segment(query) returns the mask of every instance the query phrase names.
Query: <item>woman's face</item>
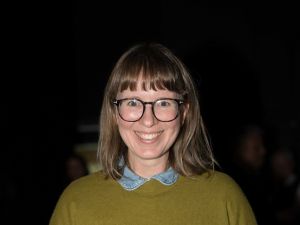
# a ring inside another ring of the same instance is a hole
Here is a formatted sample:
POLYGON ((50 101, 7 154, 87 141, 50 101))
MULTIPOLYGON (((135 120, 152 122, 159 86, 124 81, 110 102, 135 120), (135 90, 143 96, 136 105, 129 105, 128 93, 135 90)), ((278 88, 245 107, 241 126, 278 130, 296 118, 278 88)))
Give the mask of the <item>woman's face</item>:
MULTIPOLYGON (((117 121, 119 132, 124 142, 128 148, 128 156, 129 162, 148 164, 167 163, 169 154, 169 150, 177 138, 181 126, 182 116, 179 115, 175 120, 168 122, 162 122, 156 119, 153 114, 151 105, 147 104, 143 115, 140 120, 133 122, 124 121, 117 113, 117 121)), ((132 98, 136 98, 145 102, 152 102, 158 99, 165 98, 177 99, 181 96, 173 92, 166 90, 150 90, 146 91, 142 90, 140 82, 138 82, 137 91, 131 91, 128 89, 118 94, 116 99, 132 98)))

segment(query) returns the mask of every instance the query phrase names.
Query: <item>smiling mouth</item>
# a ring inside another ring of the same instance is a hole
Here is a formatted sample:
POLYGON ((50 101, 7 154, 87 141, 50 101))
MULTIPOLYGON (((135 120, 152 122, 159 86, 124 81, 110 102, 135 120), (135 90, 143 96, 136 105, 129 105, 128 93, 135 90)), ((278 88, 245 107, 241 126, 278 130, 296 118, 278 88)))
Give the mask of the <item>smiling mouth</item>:
POLYGON ((154 140, 161 135, 163 131, 153 133, 149 133, 137 132, 137 131, 135 132, 138 137, 142 140, 146 141, 150 141, 154 140))

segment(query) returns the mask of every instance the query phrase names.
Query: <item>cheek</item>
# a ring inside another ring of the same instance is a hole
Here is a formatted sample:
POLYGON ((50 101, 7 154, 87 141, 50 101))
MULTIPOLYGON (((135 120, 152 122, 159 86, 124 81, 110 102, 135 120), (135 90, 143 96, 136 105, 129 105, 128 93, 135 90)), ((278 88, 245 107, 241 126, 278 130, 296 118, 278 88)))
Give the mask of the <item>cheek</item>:
POLYGON ((130 133, 132 129, 133 123, 128 122, 121 120, 123 119, 117 118, 117 123, 119 132, 121 136, 121 137, 126 144, 126 138, 130 133))
POLYGON ((122 120, 118 114, 116 117, 116 119, 117 125, 119 130, 125 130, 123 131, 129 130, 127 131, 131 130, 135 123, 136 122, 129 122, 123 120, 123 118, 122 120))
POLYGON ((181 125, 181 121, 179 120, 177 121, 173 124, 170 124, 167 128, 166 130, 168 131, 167 134, 168 132, 169 141, 173 143, 172 144, 174 143, 179 133, 181 125))

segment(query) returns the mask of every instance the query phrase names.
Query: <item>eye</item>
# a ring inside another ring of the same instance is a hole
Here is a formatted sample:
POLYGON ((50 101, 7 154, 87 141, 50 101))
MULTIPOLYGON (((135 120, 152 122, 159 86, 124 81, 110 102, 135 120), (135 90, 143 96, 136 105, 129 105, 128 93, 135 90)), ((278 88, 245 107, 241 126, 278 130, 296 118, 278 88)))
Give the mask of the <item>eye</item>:
POLYGON ((172 101, 170 100, 162 99, 164 100, 160 100, 156 102, 156 105, 160 107, 170 107, 172 105, 172 101))
POLYGON ((141 102, 136 99, 129 99, 125 101, 125 105, 131 107, 136 107, 141 105, 141 102))

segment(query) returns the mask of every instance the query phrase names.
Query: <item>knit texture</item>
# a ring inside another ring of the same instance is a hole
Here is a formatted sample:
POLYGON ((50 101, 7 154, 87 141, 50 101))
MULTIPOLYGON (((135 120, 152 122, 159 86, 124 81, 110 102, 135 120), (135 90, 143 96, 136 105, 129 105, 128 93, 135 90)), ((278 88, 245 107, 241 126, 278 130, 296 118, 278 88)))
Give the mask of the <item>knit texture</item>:
POLYGON ((191 178, 180 176, 176 183, 170 186, 166 186, 155 180, 150 180, 134 191, 127 191, 123 189, 119 183, 111 179, 105 179, 100 171, 79 179, 70 184, 62 193, 50 220, 50 225, 199 225, 256 225, 256 221, 251 208, 245 196, 238 185, 227 175, 223 173, 214 171, 210 176, 207 173, 191 178))

